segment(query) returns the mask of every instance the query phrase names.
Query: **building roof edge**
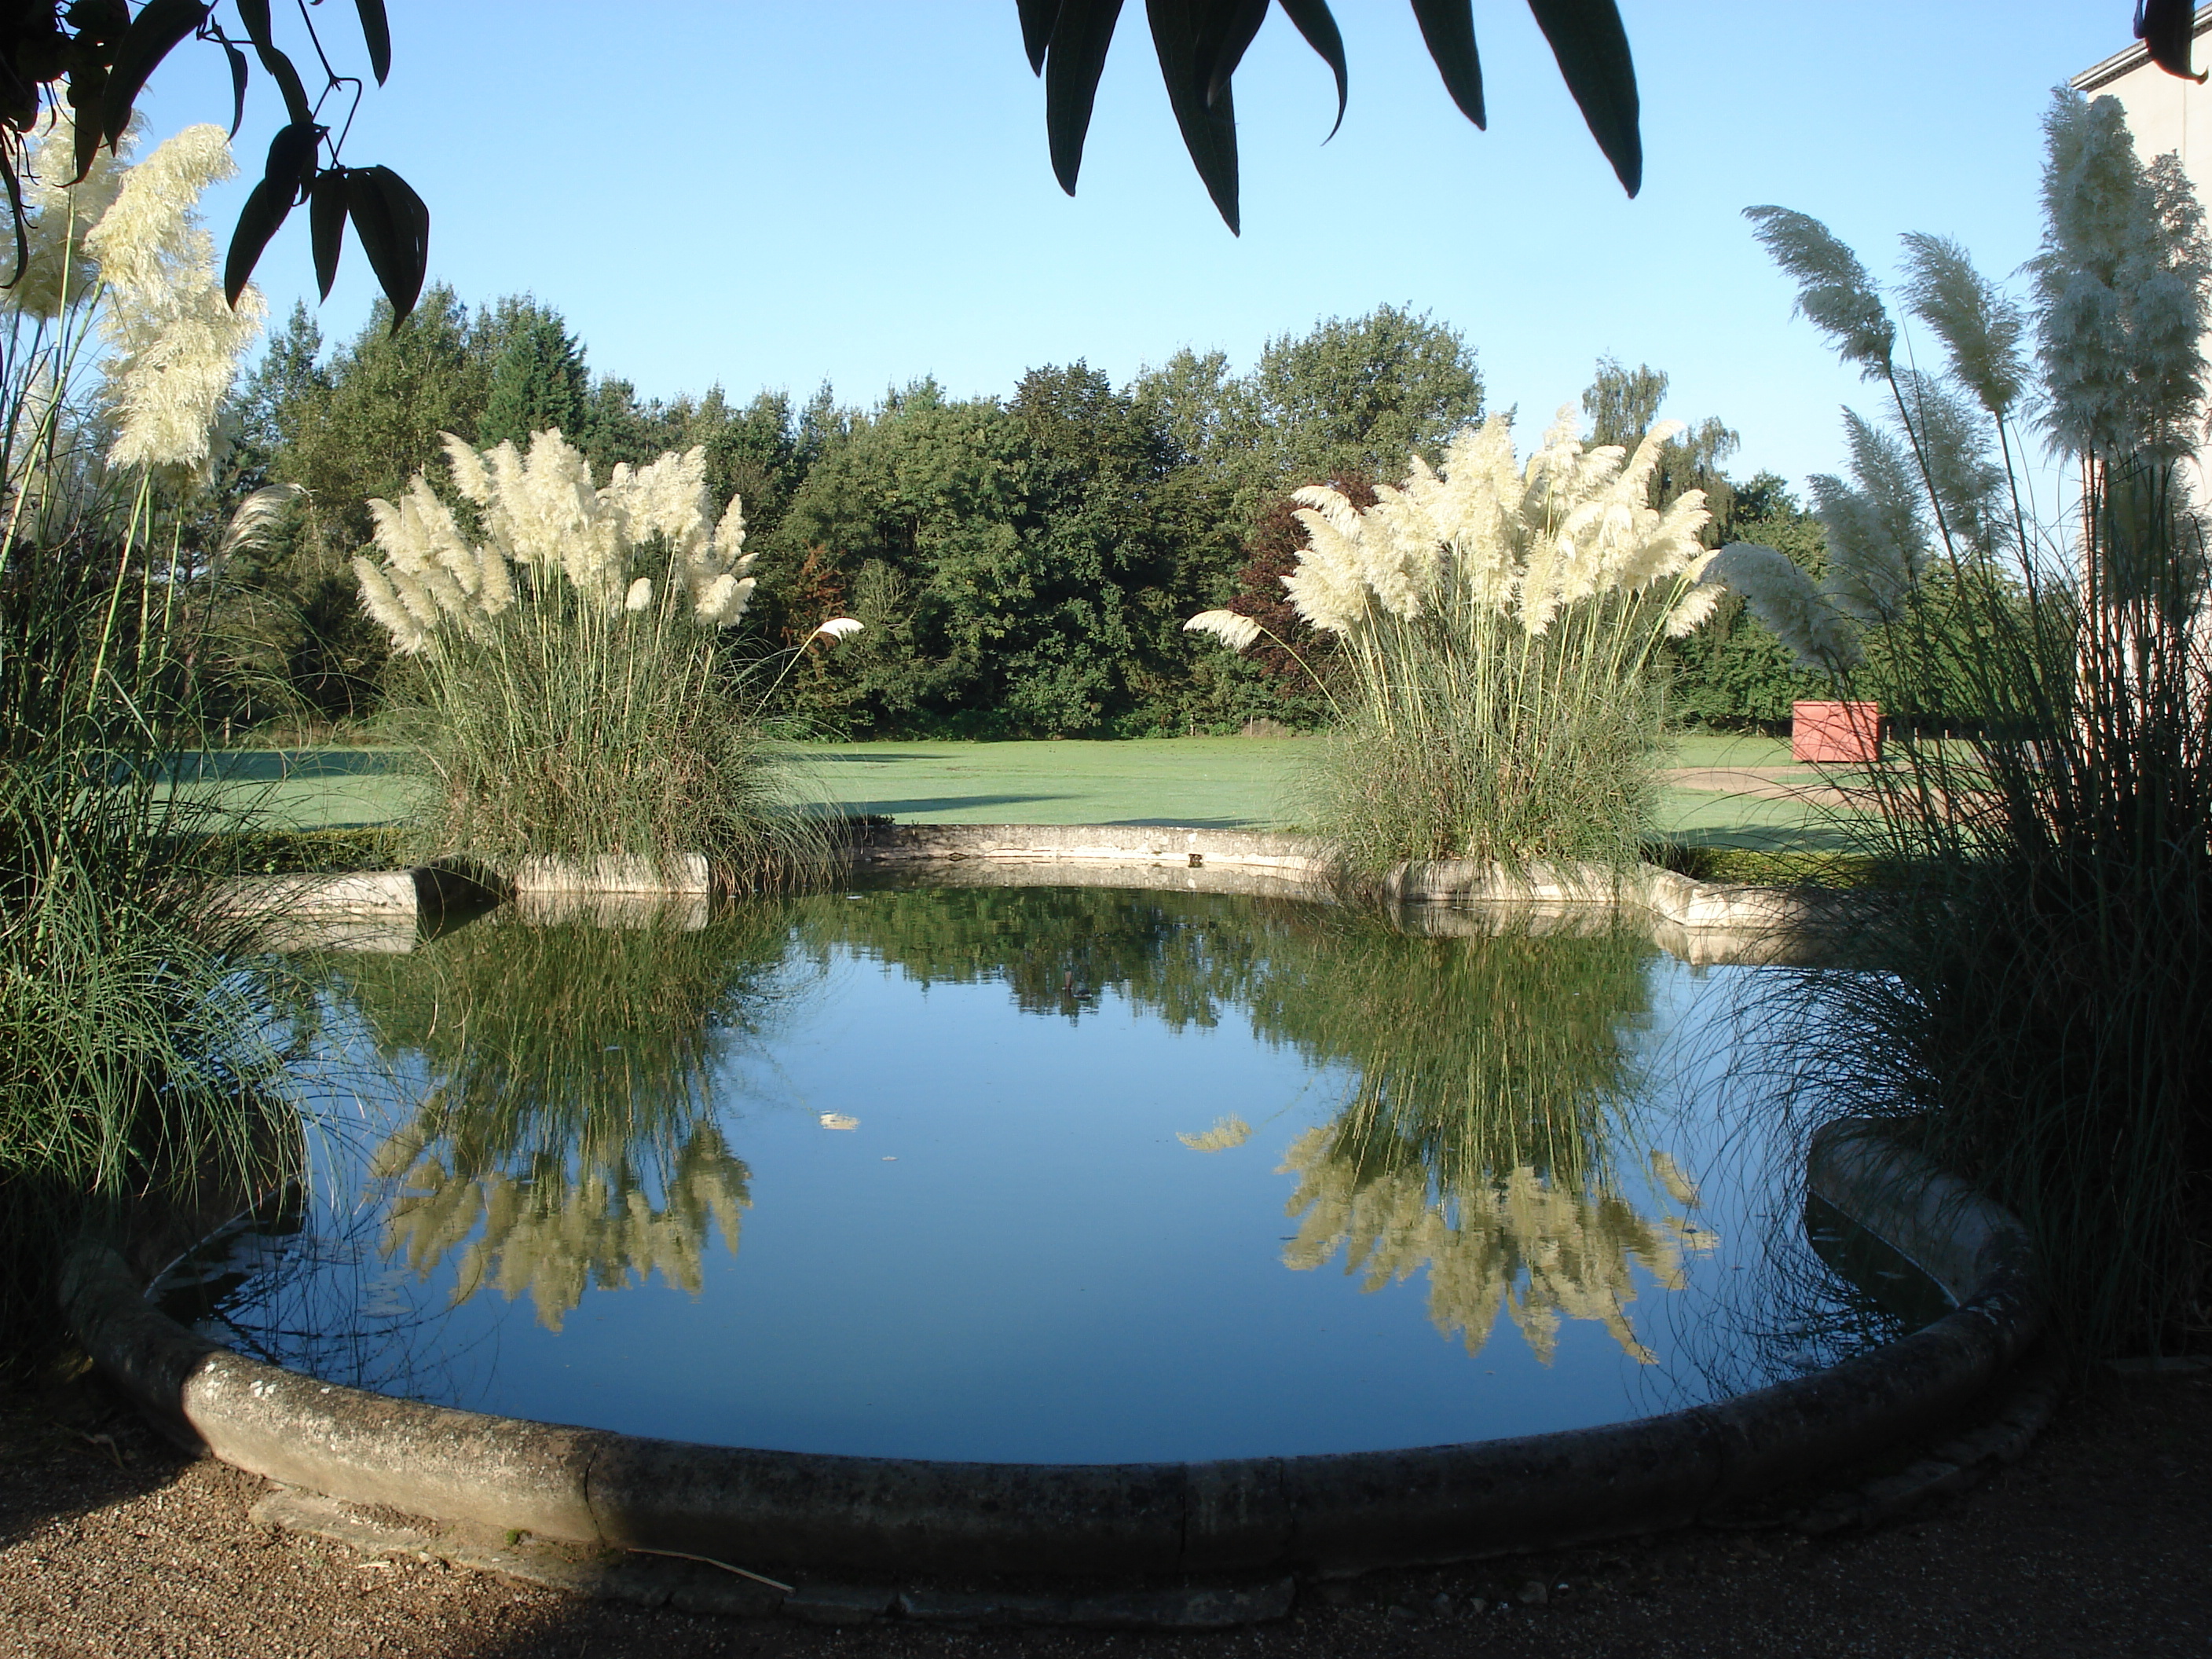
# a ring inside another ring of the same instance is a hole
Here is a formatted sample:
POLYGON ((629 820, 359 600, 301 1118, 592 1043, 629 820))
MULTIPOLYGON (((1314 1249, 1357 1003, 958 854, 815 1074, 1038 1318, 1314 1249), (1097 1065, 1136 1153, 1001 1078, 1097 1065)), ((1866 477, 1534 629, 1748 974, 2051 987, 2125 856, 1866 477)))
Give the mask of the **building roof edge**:
MULTIPOLYGON (((2069 84, 2077 92, 2087 94, 2097 91, 2148 62, 2148 48, 2139 40, 2069 78, 2069 84)), ((2212 4, 2197 8, 2192 23, 2192 39, 2212 31, 2212 4)))

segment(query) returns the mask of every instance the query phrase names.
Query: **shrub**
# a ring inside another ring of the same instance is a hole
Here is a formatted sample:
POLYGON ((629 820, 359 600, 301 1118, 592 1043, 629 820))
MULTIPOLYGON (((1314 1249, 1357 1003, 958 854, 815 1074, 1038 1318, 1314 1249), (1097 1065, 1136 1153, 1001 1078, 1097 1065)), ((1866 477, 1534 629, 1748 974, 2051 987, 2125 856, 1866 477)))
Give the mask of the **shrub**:
MULTIPOLYGON (((810 860, 817 827, 790 799, 750 684, 760 665, 740 660, 725 641, 755 588, 738 499, 713 525, 702 449, 666 453, 642 470, 618 465, 608 485, 594 489, 586 460, 555 430, 534 434, 526 457, 508 442, 483 453, 447 434, 452 481, 481 531, 475 541, 421 472, 401 502, 370 501, 381 562, 356 559, 363 601, 410 666, 398 694, 434 787, 422 829, 427 852, 509 869, 529 854, 643 856, 663 863, 702 852, 726 876, 761 880, 810 860)), ((797 652, 817 637, 841 638, 860 624, 839 618, 814 628, 797 652)))
MULTIPOLYGON (((1660 722, 1654 648, 1702 622, 1717 594, 1696 582, 1708 556, 1697 538, 1708 517, 1701 492, 1688 491, 1662 514, 1648 506, 1651 473, 1673 424, 1654 428, 1631 457, 1616 446, 1585 450, 1565 410, 1525 465, 1516 462, 1510 417, 1496 416, 1454 442, 1441 475, 1416 459, 1412 477, 1362 512, 1336 489, 1299 491, 1307 542, 1285 585, 1301 618, 1337 637, 1336 732, 1318 783, 1317 817, 1347 872, 1370 878, 1401 860, 1453 857, 1519 863, 1540 857, 1632 862, 1650 823, 1660 722)), ((1186 624, 1241 651, 1273 635, 1249 616, 1209 611, 1186 624)))

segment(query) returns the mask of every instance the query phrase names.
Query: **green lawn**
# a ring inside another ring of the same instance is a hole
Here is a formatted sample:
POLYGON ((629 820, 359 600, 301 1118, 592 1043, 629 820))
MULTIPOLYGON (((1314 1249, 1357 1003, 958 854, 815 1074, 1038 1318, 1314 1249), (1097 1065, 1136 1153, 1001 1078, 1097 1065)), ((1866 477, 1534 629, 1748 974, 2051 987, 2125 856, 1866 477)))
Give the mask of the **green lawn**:
MULTIPOLYGON (((1194 738, 1133 741, 893 742, 811 745, 798 750, 807 789, 851 811, 885 814, 903 822, 1170 824, 1217 828, 1289 829, 1297 826, 1297 771, 1314 750, 1309 740, 1194 738)), ((226 751, 206 758, 202 772, 231 805, 248 810, 264 828, 353 826, 391 822, 404 813, 412 785, 394 773, 395 751, 362 749, 226 751)), ((1818 808, 1734 793, 1669 788, 1662 799, 1662 830, 1685 840, 1714 846, 1836 848, 1844 841, 1818 808)), ((1675 765, 1717 769, 1789 767, 1787 740, 1699 734, 1680 741, 1675 765)))
POLYGON ((1295 823, 1296 769, 1313 746, 1305 740, 1189 738, 1129 741, 885 742, 811 746, 800 752, 810 770, 809 785, 850 811, 887 814, 902 821, 954 823, 1150 823, 1220 828, 1283 828, 1295 823))
POLYGON ((257 827, 269 829, 357 827, 390 823, 405 815, 415 784, 396 775, 398 752, 387 749, 233 750, 185 758, 179 769, 187 787, 207 787, 232 810, 246 813, 257 827))

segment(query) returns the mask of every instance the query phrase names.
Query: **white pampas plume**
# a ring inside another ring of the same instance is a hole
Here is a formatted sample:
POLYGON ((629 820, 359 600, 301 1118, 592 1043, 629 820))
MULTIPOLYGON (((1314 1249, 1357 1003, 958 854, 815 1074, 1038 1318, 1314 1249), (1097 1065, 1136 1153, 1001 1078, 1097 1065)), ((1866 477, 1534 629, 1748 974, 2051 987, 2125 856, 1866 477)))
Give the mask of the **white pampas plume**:
POLYGON ((398 504, 373 499, 368 505, 386 562, 380 574, 386 589, 363 603, 398 636, 434 629, 447 617, 474 635, 517 605, 517 581, 510 564, 528 568, 527 591, 542 598, 558 581, 605 611, 644 611, 665 591, 663 583, 633 568, 641 556, 683 583, 696 621, 708 627, 729 626, 743 617, 757 582, 748 574, 756 556, 739 554, 745 532, 741 506, 735 499, 710 532, 703 447, 665 453, 644 468, 617 465, 606 487, 593 489, 588 460, 556 430, 533 433, 526 453, 507 441, 480 453, 451 433, 441 434, 454 489, 474 506, 484 541, 472 547, 426 476, 417 473, 398 504))
POLYGON ((258 290, 247 288, 234 307, 226 304, 215 272, 213 240, 198 222, 195 210, 202 191, 237 172, 222 130, 203 124, 184 130, 127 172, 115 200, 85 240, 85 249, 98 263, 110 297, 101 323, 110 349, 104 365, 106 396, 118 422, 108 459, 115 465, 183 469, 204 480, 212 468, 217 415, 233 385, 239 359, 258 331, 264 307, 258 290))
POLYGON ((726 572, 712 580, 695 603, 695 614, 701 622, 715 626, 730 626, 741 619, 757 583, 750 575, 742 579, 726 572))
POLYGON ((1183 625, 1183 630, 1211 635, 1232 651, 1242 651, 1250 647, 1260 636, 1262 631, 1261 624, 1252 618, 1225 610, 1212 610, 1193 616, 1183 625))
POLYGON ((820 624, 813 631, 815 635, 824 635, 836 641, 840 641, 862 630, 865 625, 857 619, 848 617, 838 617, 828 620, 820 624))
MULTIPOLYGON (((127 169, 116 153, 102 144, 86 178, 71 185, 76 171, 75 125, 69 109, 58 102, 50 108, 50 121, 22 179, 27 258, 13 285, 0 294, 0 307, 33 319, 56 318, 64 306, 90 300, 100 279, 98 266, 85 252, 86 239, 116 199, 127 169)), ((134 115, 123 149, 127 150, 143 123, 134 115)))
MULTIPOLYGON (((1477 611, 1510 616, 1531 636, 1544 635, 1566 607, 1614 593, 1638 596, 1665 589, 1673 623, 1686 631, 1711 608, 1705 599, 1682 603, 1673 592, 1696 581, 1706 554, 1698 537, 1710 519, 1702 491, 1687 491, 1661 514, 1648 504, 1662 447, 1681 428, 1672 422, 1656 426, 1631 455, 1616 446, 1584 450, 1571 404, 1563 408, 1524 467, 1515 461, 1510 416, 1498 416, 1454 441, 1441 475, 1417 459, 1402 487, 1379 487, 1376 505, 1362 512, 1334 489, 1308 488, 1295 493, 1308 538, 1297 572, 1283 580, 1301 616, 1314 626, 1350 635, 1372 625, 1378 613, 1411 620, 1436 611, 1453 591, 1477 611)), ((1205 629, 1234 645, 1237 620, 1205 629)))
POLYGON ((1923 233, 1905 234, 1907 276, 1905 303, 1944 341, 1955 374, 1991 416, 2006 416, 2019 401, 2027 374, 2021 348, 2027 323, 2021 309, 1975 269, 1963 247, 1954 240, 1923 233))
POLYGON ((219 543, 211 565, 217 569, 238 552, 262 548, 288 507, 307 493, 297 483, 282 483, 260 488, 248 495, 235 509, 219 543))
POLYGON ((1819 222, 1800 212, 1767 204, 1744 210, 1756 227, 1754 234, 1778 264, 1799 283, 1797 311, 1828 335, 1843 361, 1858 364, 1863 379, 1878 379, 1888 373, 1896 332, 1875 284, 1854 253, 1819 222))
POLYGON ((2162 155, 2146 168, 2138 161, 2121 105, 2108 95, 2088 100, 2062 88, 2045 117, 2047 157, 2043 185, 2047 228, 2042 252, 2031 263, 2042 308, 2038 350, 2049 398, 2045 421, 2054 446, 2066 453, 2118 455, 2142 450, 2170 459, 2196 448, 2206 366, 2198 345, 2207 322, 2212 254, 2204 233, 2203 211, 2176 160, 2162 155))
POLYGON ((1856 628, 1818 591, 1804 570, 1778 550, 1755 544, 1731 543, 1717 551, 1705 570, 1707 580, 1722 584, 1741 595, 1755 615, 1805 664, 1835 672, 1848 672, 1863 659, 1863 648, 1856 628))
POLYGON ((394 650, 402 654, 413 654, 422 650, 428 641, 428 632, 403 604, 384 572, 367 557, 356 556, 351 562, 360 585, 364 610, 391 635, 394 650))

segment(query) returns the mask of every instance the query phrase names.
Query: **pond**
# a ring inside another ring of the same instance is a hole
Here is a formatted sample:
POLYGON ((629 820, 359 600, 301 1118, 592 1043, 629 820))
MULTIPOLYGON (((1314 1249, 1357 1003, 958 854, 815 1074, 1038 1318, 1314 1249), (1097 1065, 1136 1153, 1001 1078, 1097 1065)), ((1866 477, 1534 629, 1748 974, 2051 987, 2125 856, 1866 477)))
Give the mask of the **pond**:
POLYGON ((1690 969, 1619 925, 1541 935, 1470 912, 1428 911, 1388 921, 1317 903, 1220 893, 879 884, 721 907, 486 916, 400 954, 302 957, 294 1047, 316 1121, 306 1193, 204 1246, 163 1281, 168 1310, 223 1343, 325 1380, 483 1412, 730 1446, 957 1460, 1111 1463, 1382 1449, 1602 1425, 1678 1408, 1811 1370, 1927 1316, 1931 1290, 1893 1262, 1839 1273, 1835 1230, 1808 1213, 1777 1116, 1747 1099, 1747 1017, 1765 969, 1690 969))

